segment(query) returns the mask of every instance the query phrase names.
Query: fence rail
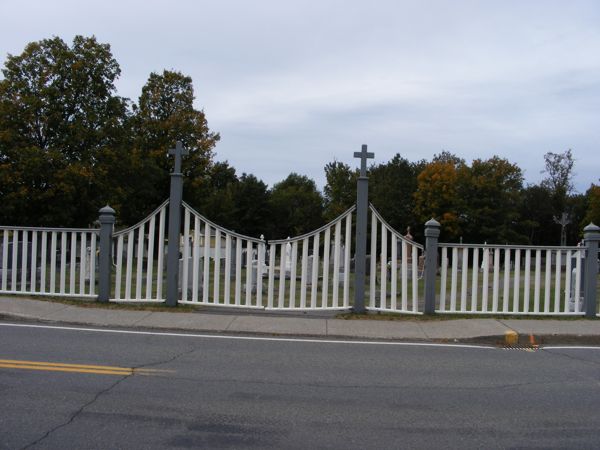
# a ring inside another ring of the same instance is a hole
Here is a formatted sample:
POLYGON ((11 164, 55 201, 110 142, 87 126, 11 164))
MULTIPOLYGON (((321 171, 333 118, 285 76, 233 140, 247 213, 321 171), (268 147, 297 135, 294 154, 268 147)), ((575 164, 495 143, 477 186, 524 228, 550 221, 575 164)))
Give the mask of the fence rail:
POLYGON ((0 231, 1 258, 0 263, 0 293, 61 296, 70 297, 96 297, 97 239, 99 230, 92 229, 15 227, 1 226, 0 231))

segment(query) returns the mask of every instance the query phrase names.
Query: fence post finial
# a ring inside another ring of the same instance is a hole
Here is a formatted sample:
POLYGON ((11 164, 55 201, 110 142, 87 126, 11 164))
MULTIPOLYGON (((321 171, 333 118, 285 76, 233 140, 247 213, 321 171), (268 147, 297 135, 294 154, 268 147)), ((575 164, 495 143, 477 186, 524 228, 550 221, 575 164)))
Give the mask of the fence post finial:
POLYGON ((600 239, 600 227, 591 223, 584 228, 584 238, 586 250, 584 280, 584 295, 585 315, 588 319, 596 316, 598 266, 598 247, 600 239))
POLYGON ((112 247, 112 237, 115 220, 115 211, 108 205, 99 210, 100 234, 99 276, 98 296, 97 299, 100 302, 108 302, 110 296, 112 263, 111 259, 112 247))
POLYGON ((438 240, 440 233, 440 223, 433 218, 425 223, 426 248, 425 253, 425 272, 424 276, 425 288, 425 299, 424 314, 435 314, 435 292, 438 258, 438 240))

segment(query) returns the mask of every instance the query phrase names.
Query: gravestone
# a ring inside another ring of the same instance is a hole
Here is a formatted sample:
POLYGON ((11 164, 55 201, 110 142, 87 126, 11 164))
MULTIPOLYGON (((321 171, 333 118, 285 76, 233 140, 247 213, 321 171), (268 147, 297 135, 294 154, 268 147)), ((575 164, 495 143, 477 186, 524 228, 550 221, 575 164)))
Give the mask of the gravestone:
MULTIPOLYGON (((339 265, 338 274, 340 283, 343 283, 345 279, 345 247, 343 243, 339 248, 339 265)), ((335 244, 331 242, 330 255, 330 266, 334 271, 335 259, 335 244)))
MULTIPOLYGON (((88 282, 91 278, 91 268, 92 256, 91 247, 87 247, 85 253, 85 258, 82 262, 83 267, 79 270, 83 271, 84 275, 84 280, 88 282)), ((98 267, 98 265, 95 266, 98 267)))
MULTIPOLYGON (((4 254, 4 249, 3 244, 0 244, 0 275, 1 277, 6 270, 8 280, 12 277, 13 259, 13 242, 8 242, 7 251, 7 267, 3 267, 2 255, 4 254)), ((19 241, 17 245, 16 266, 16 271, 19 283, 21 278, 23 255, 23 242, 19 241)), ((32 243, 28 242, 26 253, 26 263, 27 271, 29 271, 32 258, 32 243)), ((37 276, 41 275, 40 264, 40 256, 39 243, 36 251, 38 255, 36 259, 37 276)), ((28 275, 27 280, 27 284, 29 285, 30 278, 28 275)), ((60 257, 57 257, 57 261, 59 261, 60 257)))
MULTIPOLYGON (((187 289, 187 300, 189 301, 193 299, 193 278, 194 270, 193 263, 193 259, 190 255, 188 258, 188 263, 187 286, 183 287, 183 275, 184 271, 183 266, 184 258, 179 259, 179 293, 182 294, 184 288, 187 289)), ((197 285, 198 299, 201 300, 202 298, 203 276, 203 260, 199 259, 197 267, 198 275, 198 287, 197 285)))
POLYGON ((313 269, 314 259, 313 255, 309 255, 307 261, 307 266, 306 279, 307 285, 312 285, 313 283, 313 269))
POLYGON ((292 246, 290 242, 287 242, 285 249, 285 258, 284 262, 285 278, 288 279, 291 277, 292 259, 291 255, 292 251, 292 246))
MULTIPOLYGON (((257 291, 257 275, 258 261, 252 261, 251 264, 250 277, 251 275, 250 281, 251 291, 254 295, 257 291)), ((248 283, 248 279, 245 285, 244 284, 244 288, 245 290, 248 283)))

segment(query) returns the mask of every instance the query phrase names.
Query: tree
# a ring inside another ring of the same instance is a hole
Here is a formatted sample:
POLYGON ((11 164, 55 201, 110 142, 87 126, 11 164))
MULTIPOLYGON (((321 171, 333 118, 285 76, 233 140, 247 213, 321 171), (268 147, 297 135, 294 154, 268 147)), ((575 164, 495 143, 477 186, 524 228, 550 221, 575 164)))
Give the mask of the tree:
POLYGON ((334 161, 327 164, 324 169, 326 177, 326 184, 324 188, 324 206, 325 210, 324 214, 327 221, 333 220, 355 204, 356 200, 356 187, 358 175, 358 171, 351 169, 349 165, 338 161, 334 161))
POLYGON ((545 169, 541 173, 547 173, 547 177, 542 181, 542 185, 548 188, 552 193, 564 196, 566 197, 573 189, 572 181, 574 162, 571 149, 569 149, 562 153, 555 153, 549 152, 544 155, 545 169))
POLYGON ((239 180, 236 174, 235 168, 231 167, 227 161, 214 163, 209 169, 207 180, 209 181, 204 185, 204 194, 200 196, 188 200, 190 204, 210 220, 217 223, 222 226, 239 230, 236 226, 237 222, 235 212, 235 193, 239 180))
POLYGON ((456 239, 462 234, 459 222, 459 211, 461 207, 461 201, 457 193, 458 169, 463 165, 445 161, 432 161, 424 166, 417 178, 417 190, 414 195, 415 205, 415 215, 420 224, 432 218, 437 219, 441 225, 441 239, 456 239))
POLYGON ((270 202, 272 214, 271 220, 274 227, 269 238, 285 238, 289 236, 295 236, 309 232, 323 225, 323 199, 317 189, 314 181, 305 176, 291 173, 286 179, 274 185, 271 192, 270 202))
MULTIPOLYGON (((98 207, 118 194, 113 181, 105 175, 111 171, 108 166, 126 145, 128 116, 126 100, 116 95, 114 83, 120 73, 119 65, 111 54, 109 45, 98 43, 95 37, 75 36, 71 47, 57 37, 28 44, 21 55, 8 55, 0 84, 0 192, 3 204, 0 220, 14 224, 79 226, 86 225, 96 218, 98 207)), ((120 174, 115 172, 115 178, 120 179, 120 174)))
POLYGON ((459 169, 459 186, 458 191, 462 201, 460 216, 460 220, 463 236, 470 241, 479 243, 483 242, 504 244, 526 242, 527 237, 518 232, 520 219, 519 212, 523 179, 522 171, 518 166, 498 156, 485 160, 477 159, 472 162, 471 167, 464 165, 459 169))
POLYGON ((266 184, 253 175, 243 173, 235 187, 233 193, 234 212, 236 224, 232 227, 241 233, 255 237, 260 237, 261 234, 267 234, 270 230, 273 213, 270 202, 271 195, 266 184))
POLYGON ((413 164, 399 154, 396 154, 389 162, 372 166, 369 171, 369 196, 371 201, 377 209, 383 213, 386 220, 392 227, 403 233, 410 225, 413 234, 422 229, 422 223, 415 217, 414 196, 418 186, 417 177, 426 164, 423 160, 413 164))
MULTIPOLYGON (((543 179, 541 184, 551 192, 551 196, 552 206, 554 210, 554 215, 558 220, 565 212, 569 217, 573 212, 569 210, 568 203, 568 199, 573 190, 572 182, 574 162, 572 155, 571 149, 561 153, 555 153, 549 152, 544 155, 545 168, 542 172, 548 175, 543 179)), ((555 225, 557 228, 561 225, 555 225)))
MULTIPOLYGON (((157 204, 168 196, 169 182, 169 175, 172 165, 171 159, 168 155, 168 149, 173 148, 176 141, 181 141, 190 154, 183 159, 182 169, 185 182, 184 197, 191 201, 205 195, 210 183, 208 179, 213 156, 213 149, 219 139, 219 134, 210 131, 203 111, 194 109, 194 91, 191 77, 186 76, 179 72, 165 70, 162 74, 152 73, 143 88, 137 105, 134 104, 136 144, 141 160, 149 159, 159 169, 151 172, 158 178, 153 180, 154 188, 152 203, 157 204)), ((153 205, 146 205, 151 209, 153 205)))
POLYGON ((556 229, 553 225, 554 210, 552 206, 552 196, 550 191, 547 187, 540 185, 529 185, 522 190, 522 198, 519 215, 520 217, 520 232, 527 237, 527 243, 531 245, 541 245, 555 243, 559 237, 556 229))
POLYGON ((587 205, 587 211, 584 218, 581 223, 582 228, 586 226, 591 223, 598 225, 600 224, 600 185, 592 184, 586 193, 587 205))

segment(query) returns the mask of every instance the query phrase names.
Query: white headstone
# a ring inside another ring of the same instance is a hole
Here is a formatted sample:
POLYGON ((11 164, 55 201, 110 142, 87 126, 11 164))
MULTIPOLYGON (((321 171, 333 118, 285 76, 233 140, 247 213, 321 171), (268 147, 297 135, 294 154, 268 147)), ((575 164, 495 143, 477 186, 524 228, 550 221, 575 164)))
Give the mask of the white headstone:
POLYGON ((307 271, 306 276, 307 284, 311 286, 313 282, 312 278, 313 268, 313 262, 314 258, 313 255, 309 255, 307 261, 307 271))

